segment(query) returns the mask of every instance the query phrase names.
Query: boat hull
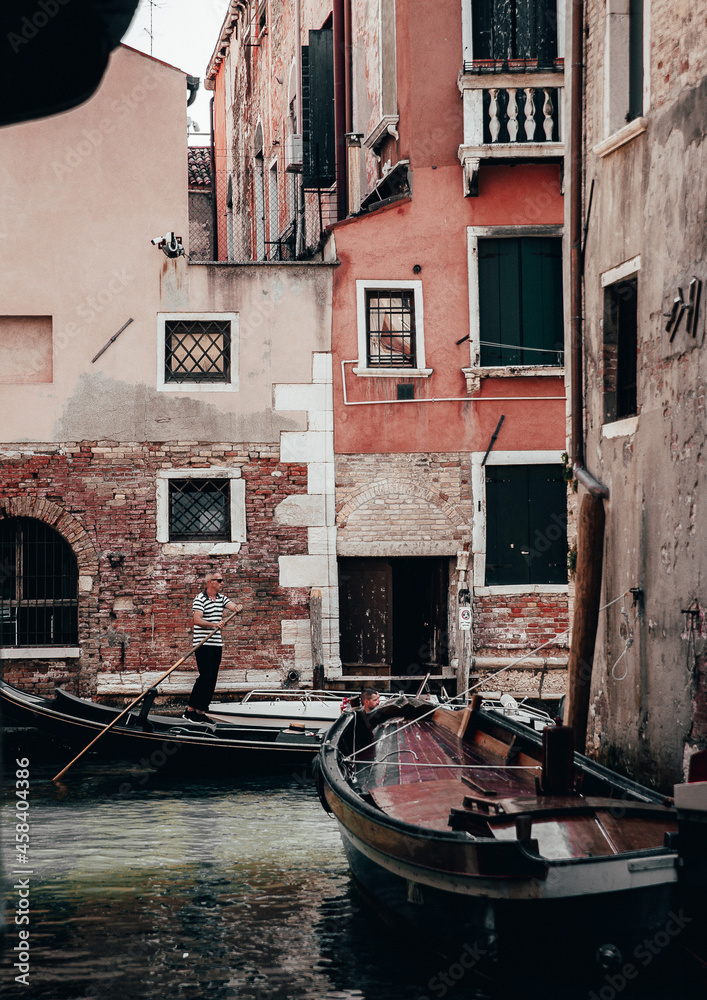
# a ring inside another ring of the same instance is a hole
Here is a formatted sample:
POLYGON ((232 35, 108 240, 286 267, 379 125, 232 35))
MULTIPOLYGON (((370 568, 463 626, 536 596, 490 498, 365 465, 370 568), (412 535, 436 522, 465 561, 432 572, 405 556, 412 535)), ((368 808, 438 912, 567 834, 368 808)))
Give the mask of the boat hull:
MULTIPOLYGON (((356 774, 346 763, 345 721, 331 729, 317 763, 318 789, 325 809, 335 816, 353 877, 379 908, 440 944, 445 950, 474 955, 479 962, 513 962, 523 951, 530 960, 541 948, 558 962, 566 956, 571 964, 596 969, 597 953, 616 955, 639 966, 642 959, 652 959, 646 943, 666 933, 665 928, 680 910, 676 852, 664 846, 661 832, 654 847, 568 857, 542 855, 536 839, 524 839, 504 828, 504 820, 491 811, 490 823, 497 833, 475 836, 464 830, 405 821, 384 806, 410 800, 420 815, 429 815, 429 798, 440 794, 445 779, 409 784, 365 782, 366 768, 356 774)), ((528 798, 528 810, 534 810, 540 838, 549 811, 560 823, 597 812, 619 837, 618 823, 675 828, 674 811, 664 806, 659 796, 587 762, 587 785, 595 784, 591 795, 577 800, 528 798), (596 794, 603 780, 603 795, 630 793, 633 799, 599 798, 596 794)), ((524 736, 516 725, 512 736, 526 741, 529 755, 535 735, 524 736)), ((517 800, 500 800, 510 810, 517 800)))
MULTIPOLYGON (((165 716, 149 715, 143 721, 132 715, 128 724, 119 723, 100 737, 90 752, 106 757, 136 760, 146 766, 186 771, 242 773, 257 770, 302 769, 312 764, 320 745, 320 738, 313 732, 289 732, 285 729, 244 727, 219 725, 212 729, 165 716)), ((54 700, 30 695, 0 681, 0 702, 5 726, 12 724, 36 730, 43 735, 78 750, 84 748, 120 714, 118 710, 76 698, 59 691, 54 700)))

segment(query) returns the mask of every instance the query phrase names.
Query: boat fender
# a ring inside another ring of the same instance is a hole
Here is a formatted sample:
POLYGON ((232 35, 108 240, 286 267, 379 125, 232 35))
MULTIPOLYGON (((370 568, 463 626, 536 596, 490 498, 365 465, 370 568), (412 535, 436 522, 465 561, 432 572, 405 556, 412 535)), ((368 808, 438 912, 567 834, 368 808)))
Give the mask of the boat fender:
POLYGON ((327 813, 331 813, 332 811, 324 793, 324 780, 319 757, 314 759, 313 768, 313 775, 318 796, 319 799, 322 806, 327 813))

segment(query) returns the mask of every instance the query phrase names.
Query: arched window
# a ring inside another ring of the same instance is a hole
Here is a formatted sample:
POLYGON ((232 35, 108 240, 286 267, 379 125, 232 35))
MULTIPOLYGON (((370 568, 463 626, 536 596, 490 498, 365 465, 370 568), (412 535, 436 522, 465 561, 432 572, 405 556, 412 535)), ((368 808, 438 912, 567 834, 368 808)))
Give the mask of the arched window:
POLYGON ((0 646, 55 646, 76 645, 78 638, 78 568, 75 555, 66 540, 51 527, 36 519, 21 517, 0 520, 0 646))

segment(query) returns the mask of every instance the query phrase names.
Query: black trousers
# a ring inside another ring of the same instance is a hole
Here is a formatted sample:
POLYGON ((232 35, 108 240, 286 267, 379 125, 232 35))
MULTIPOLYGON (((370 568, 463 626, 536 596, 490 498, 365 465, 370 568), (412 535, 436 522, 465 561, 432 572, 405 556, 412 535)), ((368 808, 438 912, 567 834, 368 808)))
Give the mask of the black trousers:
POLYGON ((214 646, 204 645, 195 652, 195 656, 199 674, 193 687, 189 700, 189 706, 200 711, 207 711, 213 697, 222 656, 222 646, 214 646))

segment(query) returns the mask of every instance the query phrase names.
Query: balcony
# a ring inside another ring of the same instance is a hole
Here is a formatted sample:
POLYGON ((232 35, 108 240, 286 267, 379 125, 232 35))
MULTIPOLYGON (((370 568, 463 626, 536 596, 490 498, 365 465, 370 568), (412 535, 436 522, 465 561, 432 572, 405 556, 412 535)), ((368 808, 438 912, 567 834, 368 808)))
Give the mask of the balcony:
POLYGON ((563 59, 556 60, 554 69, 536 69, 530 60, 500 60, 488 59, 465 63, 457 82, 463 98, 464 122, 464 142, 459 148, 458 154, 463 168, 464 196, 478 195, 478 174, 482 160, 510 161, 524 160, 561 159, 564 151, 562 136, 562 101, 564 86, 563 59))

